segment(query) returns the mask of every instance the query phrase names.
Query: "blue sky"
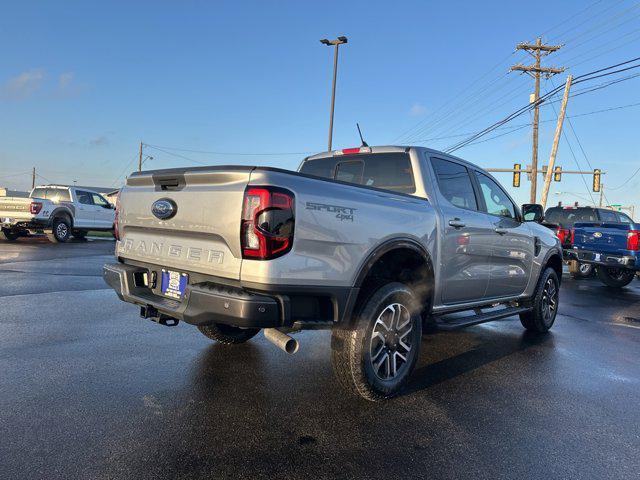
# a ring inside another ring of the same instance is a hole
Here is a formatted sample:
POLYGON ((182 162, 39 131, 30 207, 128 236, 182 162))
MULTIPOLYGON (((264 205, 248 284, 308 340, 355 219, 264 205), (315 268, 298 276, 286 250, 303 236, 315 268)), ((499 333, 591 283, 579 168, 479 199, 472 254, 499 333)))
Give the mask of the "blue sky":
MULTIPOLYGON (((35 165, 43 181, 115 186, 134 166, 139 141, 163 147, 234 153, 296 153, 291 155, 223 155, 171 150, 180 157, 147 147, 144 152, 155 157, 144 166, 161 168, 197 162, 259 164, 296 168, 304 153, 326 150, 332 51, 318 42, 320 38, 347 35, 350 43, 341 49, 334 140, 335 149, 358 145, 355 122, 360 122, 369 144, 389 144, 413 127, 413 142, 442 149, 465 137, 450 137, 479 130, 527 103, 534 82, 524 74, 505 74, 511 64, 530 61, 524 53, 513 53, 515 44, 543 34, 548 42, 566 43, 565 47, 545 60, 546 65, 569 65, 575 75, 640 56, 640 3, 630 0, 540 2, 535 14, 516 2, 175 2, 2 2, 0 17, 0 185, 26 189, 30 184, 29 169, 35 165)), ((640 164, 638 141, 640 106, 572 118, 573 126, 591 166, 608 171, 602 182, 611 187, 620 186, 640 164)), ((457 154, 484 167, 505 167, 530 161, 530 129, 525 126, 495 139, 459 150, 457 154)), ((571 116, 640 102, 640 78, 632 79, 570 100, 568 112, 571 116)), ((565 176, 561 184, 553 184, 552 191, 576 192, 551 196, 551 201, 587 201, 590 195, 579 176, 565 176)), ((640 173, 622 188, 606 192, 609 202, 640 205, 640 173)), ((555 123, 541 123, 540 163, 547 163, 555 123)), ((577 168, 566 142, 561 141, 557 163, 567 169, 577 168)), ((581 168, 590 168, 571 130, 565 130, 581 168)), ((527 201, 529 183, 523 179, 523 187, 510 190, 519 201, 527 201)), ((556 119, 550 105, 541 108, 541 120, 556 119)), ((516 126, 530 121, 528 113, 509 124, 516 126)), ((554 77, 555 85, 563 84, 566 74, 554 77)), ((500 176, 504 184, 510 187, 510 176, 500 176)), ((550 82, 543 82, 543 89, 553 88, 550 82)))

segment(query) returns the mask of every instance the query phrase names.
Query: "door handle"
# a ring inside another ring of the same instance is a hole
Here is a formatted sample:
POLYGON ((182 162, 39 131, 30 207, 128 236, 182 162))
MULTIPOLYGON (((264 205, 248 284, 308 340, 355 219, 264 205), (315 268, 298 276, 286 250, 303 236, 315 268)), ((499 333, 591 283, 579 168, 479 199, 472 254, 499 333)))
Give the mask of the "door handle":
POLYGON ((495 232, 501 235, 508 233, 508 230, 504 228, 498 228, 500 227, 494 229, 495 232))
POLYGON ((467 225, 458 218, 454 218, 454 219, 449 220, 449 226, 453 227, 457 229, 462 228, 466 226, 467 225))

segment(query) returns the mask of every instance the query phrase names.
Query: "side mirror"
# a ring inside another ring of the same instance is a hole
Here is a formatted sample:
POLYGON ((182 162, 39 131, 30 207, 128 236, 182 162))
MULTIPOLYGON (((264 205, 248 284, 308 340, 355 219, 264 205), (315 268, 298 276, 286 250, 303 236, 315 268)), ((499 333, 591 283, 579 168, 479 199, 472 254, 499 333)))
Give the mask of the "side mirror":
POLYGON ((522 204, 522 212, 523 218, 525 222, 534 222, 541 223, 544 219, 544 210, 541 204, 522 204))

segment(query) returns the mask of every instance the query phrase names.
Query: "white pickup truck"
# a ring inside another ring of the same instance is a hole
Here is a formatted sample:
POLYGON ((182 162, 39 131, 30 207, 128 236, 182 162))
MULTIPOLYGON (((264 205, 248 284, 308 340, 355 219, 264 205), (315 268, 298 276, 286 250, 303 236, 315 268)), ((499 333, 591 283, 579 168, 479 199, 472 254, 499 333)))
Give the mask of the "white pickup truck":
POLYGON ((115 207, 106 200, 103 196, 96 192, 86 188, 60 185, 44 185, 35 187, 31 192, 28 198, 14 197, 0 197, 0 229, 5 239, 13 241, 30 233, 43 231, 52 243, 65 242, 72 236, 79 239, 84 238, 89 230, 104 231, 113 231, 114 225, 115 207))

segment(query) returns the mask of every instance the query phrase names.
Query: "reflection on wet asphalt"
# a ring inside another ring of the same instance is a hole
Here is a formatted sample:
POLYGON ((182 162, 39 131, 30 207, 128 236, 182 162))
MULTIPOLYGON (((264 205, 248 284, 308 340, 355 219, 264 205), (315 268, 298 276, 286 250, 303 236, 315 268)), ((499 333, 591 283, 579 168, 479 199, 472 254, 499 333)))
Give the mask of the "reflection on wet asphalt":
POLYGON ((328 331, 300 333, 301 349, 296 356, 286 356, 260 336, 240 347, 215 345, 187 324, 170 329, 139 318, 136 307, 120 302, 101 280, 101 264, 112 259, 113 242, 99 240, 58 246, 31 238, 14 244, 0 242, 0 469, 3 478, 401 478, 636 478, 640 467, 638 427, 640 396, 640 281, 621 292, 610 291, 595 280, 575 281, 565 276, 559 318, 551 334, 539 337, 526 334, 515 318, 458 331, 424 336, 423 353, 405 394, 385 404, 373 404, 342 395, 331 374, 328 331))

